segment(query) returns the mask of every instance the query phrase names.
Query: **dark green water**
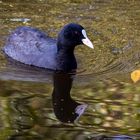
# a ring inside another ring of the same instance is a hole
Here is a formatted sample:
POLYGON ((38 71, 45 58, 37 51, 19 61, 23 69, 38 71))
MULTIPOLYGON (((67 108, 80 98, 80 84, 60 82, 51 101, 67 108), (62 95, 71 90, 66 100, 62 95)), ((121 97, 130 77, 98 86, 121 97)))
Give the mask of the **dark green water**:
POLYGON ((18 26, 25 25, 36 27, 47 32, 50 36, 55 37, 62 26, 70 22, 75 22, 84 26, 90 39, 91 39, 96 49, 92 50, 84 46, 79 46, 75 51, 78 62, 78 73, 74 80, 73 86, 71 92, 72 97, 78 102, 86 103, 89 106, 76 124, 64 124, 57 120, 54 114, 52 106, 52 92, 53 88, 52 75, 50 71, 29 70, 18 67, 17 64, 7 65, 7 59, 1 51, 0 54, 0 133, 0 140, 34 140, 38 139, 45 140, 85 140, 108 139, 121 140, 118 138, 127 139, 140 139, 140 83, 134 84, 133 83, 130 78, 130 73, 134 70, 140 68, 140 16, 140 0, 64 0, 60 1, 54 0, 0 0, 0 47, 2 48, 4 44, 6 36, 15 28, 18 26), (122 135, 126 135, 130 137, 123 136, 122 135), (114 137, 120 135, 120 137, 114 137))

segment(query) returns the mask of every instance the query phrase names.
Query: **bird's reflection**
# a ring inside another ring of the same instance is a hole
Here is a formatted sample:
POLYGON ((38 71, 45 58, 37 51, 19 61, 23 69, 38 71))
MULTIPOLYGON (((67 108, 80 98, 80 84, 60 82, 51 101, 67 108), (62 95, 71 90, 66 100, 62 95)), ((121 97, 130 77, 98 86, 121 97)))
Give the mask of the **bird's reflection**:
POLYGON ((35 67, 28 66, 8 58, 8 62, 5 67, 5 68, 0 70, 0 77, 1 79, 23 81, 30 81, 50 83, 50 82, 52 79, 51 77, 53 77, 53 88, 52 97, 52 101, 54 112, 57 118, 62 122, 68 123, 72 123, 80 117, 83 113, 87 106, 86 104, 81 104, 72 99, 70 93, 72 87, 73 79, 76 73, 75 72, 69 73, 65 73, 61 71, 48 71, 45 69, 43 69, 35 67))
POLYGON ((53 76, 54 83, 54 87, 52 95, 52 100, 53 104, 54 112, 57 118, 62 122, 72 123, 80 117, 83 113, 87 106, 86 104, 81 104, 72 99, 70 93, 72 86, 72 85, 74 74, 65 73, 61 72, 55 72, 53 76))

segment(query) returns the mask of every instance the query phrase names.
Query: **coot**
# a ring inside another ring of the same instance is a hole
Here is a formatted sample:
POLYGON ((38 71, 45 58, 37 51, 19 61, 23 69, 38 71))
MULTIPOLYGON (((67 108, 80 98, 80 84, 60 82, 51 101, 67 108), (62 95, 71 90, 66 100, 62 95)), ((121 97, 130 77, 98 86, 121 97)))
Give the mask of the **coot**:
POLYGON ((77 63, 74 54, 74 50, 75 46, 82 44, 84 44, 91 48, 93 48, 93 44, 91 42, 88 38, 84 29, 81 25, 73 23, 71 23, 64 26, 59 33, 58 36, 57 40, 54 39, 50 37, 45 33, 35 28, 26 26, 16 28, 9 36, 6 43, 4 47, 4 52, 10 57, 16 60, 25 64, 31 65, 39 67, 46 68, 54 70, 61 70, 67 72, 71 71, 77 68, 77 63))

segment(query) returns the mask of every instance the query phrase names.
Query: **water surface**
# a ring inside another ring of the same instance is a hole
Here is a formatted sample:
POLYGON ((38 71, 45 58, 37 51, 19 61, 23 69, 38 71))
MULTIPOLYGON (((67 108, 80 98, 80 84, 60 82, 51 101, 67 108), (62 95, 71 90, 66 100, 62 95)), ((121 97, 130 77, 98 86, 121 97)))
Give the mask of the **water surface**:
POLYGON ((12 30, 18 26, 33 26, 45 31, 52 37, 57 37, 58 32, 62 26, 70 22, 75 22, 84 26, 90 39, 91 39, 95 47, 94 51, 84 46, 78 46, 75 51, 78 63, 78 73, 74 79, 74 81, 71 93, 72 98, 77 102, 88 104, 88 107, 85 112, 75 124, 65 124, 60 122, 54 115, 52 102, 53 80, 53 75, 51 71, 41 70, 40 69, 23 66, 17 63, 9 62, 7 57, 3 53, 1 50, 0 55, 0 136, 0 140, 15 139, 26 139, 41 139, 46 140, 77 139, 102 139, 140 139, 140 83, 134 84, 133 83, 130 78, 130 73, 134 70, 140 68, 140 53, 139 49, 140 39, 140 8, 139 10, 140 0, 76 0, 64 0, 60 1, 54 0, 12 0, 0 0, 0 47, 3 47, 6 37, 12 30))

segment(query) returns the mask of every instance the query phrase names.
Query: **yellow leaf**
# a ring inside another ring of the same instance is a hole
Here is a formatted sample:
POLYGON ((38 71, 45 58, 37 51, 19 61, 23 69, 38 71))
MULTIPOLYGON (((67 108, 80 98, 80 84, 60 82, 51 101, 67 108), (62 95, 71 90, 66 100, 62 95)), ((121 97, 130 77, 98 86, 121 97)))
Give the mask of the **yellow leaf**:
POLYGON ((140 80, 140 70, 136 70, 131 73, 131 78, 133 81, 135 83, 140 80))

